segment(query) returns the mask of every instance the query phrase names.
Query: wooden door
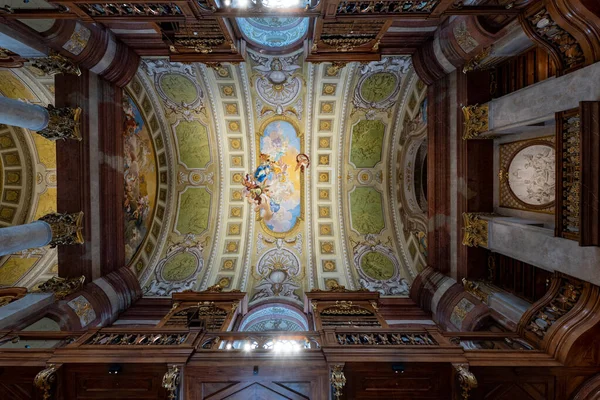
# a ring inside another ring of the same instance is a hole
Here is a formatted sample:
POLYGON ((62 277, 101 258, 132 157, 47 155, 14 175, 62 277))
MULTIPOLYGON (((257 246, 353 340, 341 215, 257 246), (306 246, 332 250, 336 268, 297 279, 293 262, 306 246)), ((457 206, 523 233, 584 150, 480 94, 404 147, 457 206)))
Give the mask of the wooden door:
POLYGON ((251 362, 233 366, 221 365, 197 367, 186 365, 184 379, 186 390, 186 399, 193 400, 323 400, 328 398, 329 382, 326 365, 312 365, 308 363, 295 365, 291 363, 287 366, 285 362, 251 362))

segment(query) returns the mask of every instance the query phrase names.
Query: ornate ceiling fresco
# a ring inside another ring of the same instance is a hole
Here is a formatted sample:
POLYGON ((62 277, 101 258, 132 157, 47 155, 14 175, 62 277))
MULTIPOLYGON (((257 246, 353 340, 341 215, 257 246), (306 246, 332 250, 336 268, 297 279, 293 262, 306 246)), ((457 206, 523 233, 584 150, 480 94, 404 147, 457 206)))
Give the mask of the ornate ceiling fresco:
POLYGON ((305 62, 303 50, 276 56, 248 50, 248 63, 215 65, 170 63, 162 60, 146 60, 128 88, 124 108, 128 117, 124 129, 126 171, 124 175, 127 253, 147 296, 166 296, 185 289, 201 290, 217 283, 227 289, 247 290, 251 304, 278 301, 301 305, 304 291, 340 284, 353 289, 364 287, 386 295, 407 296, 411 281, 425 264, 426 154, 425 86, 416 77, 409 57, 384 58, 381 62, 350 63, 343 67, 305 62))
MULTIPOLYGON (((0 228, 30 222, 50 212, 56 212, 57 192, 56 154, 55 143, 29 131, 10 126, 0 125, 0 228)), ((8 256, 0 257, 0 286, 9 286, 32 287, 56 274, 58 270, 56 250, 47 247, 28 250, 8 256)), ((53 86, 54 81, 52 77, 34 74, 35 69, 0 69, 0 95, 46 106, 54 103, 53 86)))

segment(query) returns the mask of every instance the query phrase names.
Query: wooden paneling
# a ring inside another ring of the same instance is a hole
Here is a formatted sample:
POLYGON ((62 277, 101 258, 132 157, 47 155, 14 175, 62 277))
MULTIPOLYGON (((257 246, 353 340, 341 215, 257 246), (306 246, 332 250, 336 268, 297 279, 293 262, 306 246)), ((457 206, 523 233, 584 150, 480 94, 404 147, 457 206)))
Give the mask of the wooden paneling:
POLYGON ((488 279, 495 285, 509 292, 530 302, 535 302, 541 298, 547 291, 550 278, 552 277, 552 273, 523 262, 498 253, 490 253, 488 261, 489 272, 488 279))
POLYGON ((166 365, 149 365, 121 364, 121 371, 115 375, 108 374, 109 364, 78 365, 64 365, 65 373, 64 387, 65 399, 74 400, 92 399, 96 400, 129 399, 166 399, 166 392, 161 385, 163 375, 167 370, 166 365))
POLYGON ((320 400, 328 398, 329 384, 328 370, 324 361, 315 363, 311 362, 291 361, 282 356, 281 360, 273 361, 261 361, 249 359, 229 363, 223 362, 218 365, 196 366, 186 366, 184 379, 185 385, 185 398, 189 400, 219 399, 238 400, 254 399, 269 400, 303 400, 307 399, 320 400))
POLYGON ((392 363, 379 363, 375 364, 359 363, 346 363, 344 369, 347 382, 344 391, 344 400, 352 400, 356 399, 365 400, 377 399, 396 400, 415 400, 420 399, 451 400, 451 364, 438 364, 434 363, 422 364, 414 364, 408 363, 403 365, 404 371, 394 372, 392 363))
POLYGON ((492 70, 489 71, 490 77, 490 94, 495 98, 501 97, 508 94, 549 78, 556 74, 556 70, 553 62, 549 54, 542 48, 538 47, 534 47, 519 55, 511 58, 498 65, 492 70))
POLYGON ((7 400, 20 400, 41 399, 36 392, 34 388, 33 382, 35 375, 42 369, 37 367, 28 368, 24 367, 0 367, 0 399, 7 400))

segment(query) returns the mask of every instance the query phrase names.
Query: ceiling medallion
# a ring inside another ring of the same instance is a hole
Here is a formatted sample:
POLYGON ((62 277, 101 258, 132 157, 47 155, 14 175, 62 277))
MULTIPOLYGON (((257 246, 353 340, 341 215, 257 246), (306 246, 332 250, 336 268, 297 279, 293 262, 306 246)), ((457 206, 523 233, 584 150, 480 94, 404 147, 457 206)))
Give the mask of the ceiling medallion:
POLYGON ((396 102, 396 98, 401 88, 402 78, 408 71, 411 65, 410 58, 396 57, 398 58, 385 58, 381 61, 372 62, 364 66, 361 70, 361 77, 358 82, 353 101, 353 103, 356 109, 370 110, 374 109, 379 110, 386 110, 392 107, 396 102))
POLYGON ((400 277, 400 264, 393 250, 389 248, 379 241, 375 241, 372 235, 367 235, 365 241, 357 244, 354 250, 354 262, 359 273, 361 286, 371 291, 376 291, 384 295, 408 295, 409 291, 409 286, 405 279, 400 277))

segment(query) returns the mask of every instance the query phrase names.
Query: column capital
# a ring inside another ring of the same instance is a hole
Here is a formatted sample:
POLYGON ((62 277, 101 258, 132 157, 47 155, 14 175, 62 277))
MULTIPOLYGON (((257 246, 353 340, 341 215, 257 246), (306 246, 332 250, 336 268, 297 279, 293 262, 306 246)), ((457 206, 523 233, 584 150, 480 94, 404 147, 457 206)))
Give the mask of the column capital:
POLYGON ((81 122, 80 121, 82 111, 80 107, 74 108, 65 107, 63 108, 56 108, 49 104, 46 109, 49 115, 49 120, 48 125, 44 129, 37 131, 38 134, 50 140, 67 139, 82 140, 80 129, 81 122))
POLYGON ((60 74, 67 74, 79 76, 81 75, 81 71, 77 65, 67 58, 62 55, 52 51, 48 57, 32 59, 32 66, 40 70, 46 74, 52 76, 60 74))
POLYGON ((463 237, 462 244, 469 247, 488 247, 488 221, 480 218, 483 215, 490 215, 485 213, 463 213, 463 237))
POLYGON ((170 366, 165 374, 164 374, 162 382, 162 386, 167 390, 168 394, 168 399, 172 400, 176 399, 180 383, 180 375, 181 371, 178 366, 170 366))
POLYGON ((52 239, 49 244, 51 248, 61 245, 82 244, 84 241, 82 233, 83 227, 83 212, 76 213, 67 213, 63 214, 57 213, 47 214, 39 219, 49 224, 52 232, 52 239))
POLYGON ((34 290, 35 292, 50 293, 54 293, 54 295, 57 300, 61 300, 70 295, 78 291, 82 290, 85 281, 85 277, 83 276, 76 278, 69 279, 56 276, 54 276, 47 281, 37 286, 34 290))
POLYGON ((466 106, 462 107, 465 122, 464 123, 464 127, 462 139, 464 140, 475 139, 480 139, 481 134, 489 130, 489 105, 486 104, 482 105, 474 104, 476 105, 466 106))

